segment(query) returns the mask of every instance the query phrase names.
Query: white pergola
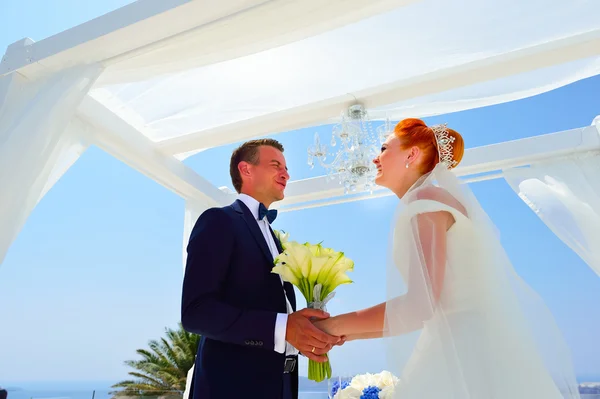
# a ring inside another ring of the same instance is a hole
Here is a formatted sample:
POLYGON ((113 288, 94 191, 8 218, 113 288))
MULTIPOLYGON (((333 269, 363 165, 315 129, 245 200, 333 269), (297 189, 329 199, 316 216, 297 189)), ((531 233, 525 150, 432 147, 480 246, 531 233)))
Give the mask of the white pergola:
MULTIPOLYGON (((205 149, 299 128, 330 123, 347 107, 359 101, 374 119, 429 116, 495 104, 535 95, 600 73, 600 3, 595 0, 343 0, 142 0, 38 42, 26 38, 8 47, 0 65, 0 182, 3 188, 0 208, 0 262, 34 206, 89 145, 95 145, 187 200, 185 229, 188 233, 197 216, 208 207, 232 203, 234 194, 212 184, 181 161, 188 156, 205 149)), ((580 241, 572 242, 572 228, 585 235, 588 243, 600 241, 600 181, 596 174, 600 149, 600 123, 588 127, 469 149, 456 173, 469 182, 503 177, 558 235, 600 275, 600 250, 580 241), (566 213, 575 225, 564 223, 566 213)), ((386 190, 344 196, 342 187, 322 177, 290 182, 279 209, 287 211, 390 195, 386 190)))

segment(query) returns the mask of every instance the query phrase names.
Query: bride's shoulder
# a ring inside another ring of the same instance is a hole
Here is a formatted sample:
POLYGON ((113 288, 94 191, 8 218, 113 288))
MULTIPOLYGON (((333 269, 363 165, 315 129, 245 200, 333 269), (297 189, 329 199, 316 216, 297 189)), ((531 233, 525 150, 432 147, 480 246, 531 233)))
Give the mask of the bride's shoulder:
POLYGON ((458 200, 453 196, 446 190, 436 186, 432 185, 430 186, 424 187, 417 192, 415 196, 415 201, 423 200, 434 201, 440 203, 456 210, 461 213, 465 216, 468 216, 466 209, 459 200, 458 200))

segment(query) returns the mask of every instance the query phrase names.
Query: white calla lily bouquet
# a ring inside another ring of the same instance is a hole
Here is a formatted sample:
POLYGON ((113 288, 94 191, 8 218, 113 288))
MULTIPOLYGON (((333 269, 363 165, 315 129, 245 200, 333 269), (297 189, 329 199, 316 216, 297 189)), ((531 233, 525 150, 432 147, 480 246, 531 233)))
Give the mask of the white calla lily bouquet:
MULTIPOLYGON (((326 304, 335 295, 334 291, 339 285, 353 283, 346 273, 354 270, 354 262, 345 256, 343 252, 339 252, 332 249, 323 247, 320 243, 315 245, 308 243, 303 244, 293 241, 288 241, 290 235, 286 233, 274 231, 281 244, 283 251, 274 261, 272 272, 280 275, 284 281, 289 282, 298 288, 307 301, 307 307, 326 311, 326 304)), ((320 363, 309 360, 308 378, 317 382, 322 381, 327 378, 331 378, 331 367, 330 362, 320 363)))

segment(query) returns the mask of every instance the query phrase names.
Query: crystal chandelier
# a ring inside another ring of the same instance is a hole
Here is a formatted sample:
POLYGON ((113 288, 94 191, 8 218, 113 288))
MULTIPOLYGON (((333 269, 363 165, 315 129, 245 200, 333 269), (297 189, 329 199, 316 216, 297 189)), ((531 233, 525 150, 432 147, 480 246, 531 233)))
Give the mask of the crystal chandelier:
POLYGON ((356 104, 349 107, 347 111, 342 113, 340 123, 333 128, 330 146, 335 148, 339 140, 340 146, 336 154, 327 154, 327 146, 321 143, 318 133, 315 133, 314 145, 308 148, 308 165, 313 169, 316 159, 320 165, 326 169, 328 178, 332 180, 338 179, 340 184, 344 186, 344 193, 347 194, 359 191, 367 191, 372 192, 375 186, 374 180, 377 172, 376 168, 372 161, 379 153, 380 147, 386 136, 391 131, 389 121, 378 128, 376 134, 373 130, 371 122, 365 109, 361 104, 356 104), (329 164, 325 163, 328 155, 333 157, 333 161, 329 164))

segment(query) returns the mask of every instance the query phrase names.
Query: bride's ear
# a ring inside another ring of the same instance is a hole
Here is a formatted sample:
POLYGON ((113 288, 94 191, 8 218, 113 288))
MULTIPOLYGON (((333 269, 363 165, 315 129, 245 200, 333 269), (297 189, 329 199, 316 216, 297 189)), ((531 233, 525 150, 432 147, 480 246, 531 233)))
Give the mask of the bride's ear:
POLYGON ((406 161, 409 164, 411 164, 415 162, 418 158, 421 152, 419 148, 420 147, 414 146, 413 147, 412 146, 408 152, 408 153, 406 161))

